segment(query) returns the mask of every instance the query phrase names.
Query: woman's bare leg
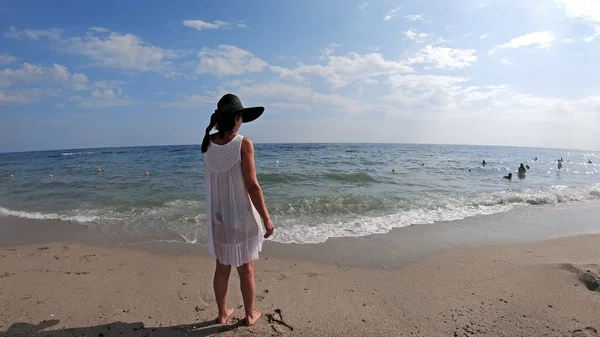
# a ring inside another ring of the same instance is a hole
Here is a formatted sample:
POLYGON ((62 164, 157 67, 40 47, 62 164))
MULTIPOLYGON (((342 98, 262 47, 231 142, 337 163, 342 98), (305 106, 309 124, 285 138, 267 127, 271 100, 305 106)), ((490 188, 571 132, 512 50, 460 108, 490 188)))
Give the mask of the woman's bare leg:
POLYGON ((253 261, 250 262, 241 266, 237 268, 239 276, 242 295, 245 308, 246 325, 251 326, 260 318, 262 314, 258 311, 254 309, 255 289, 254 270, 253 265, 253 261))
POLYGON ((214 291, 218 309, 218 318, 217 320, 219 324, 225 324, 229 318, 233 312, 233 308, 228 308, 226 307, 228 283, 231 270, 231 266, 222 264, 217 260, 216 263, 216 268, 213 281, 214 291))

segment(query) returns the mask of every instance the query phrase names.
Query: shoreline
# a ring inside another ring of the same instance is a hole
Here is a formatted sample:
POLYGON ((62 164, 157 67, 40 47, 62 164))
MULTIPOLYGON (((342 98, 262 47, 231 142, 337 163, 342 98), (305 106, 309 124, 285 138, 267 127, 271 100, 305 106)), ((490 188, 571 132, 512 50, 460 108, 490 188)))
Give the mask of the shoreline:
MULTIPOLYGON (((331 238, 321 243, 300 244, 265 241, 261 256, 270 256, 287 259, 300 259, 343 266, 372 266, 390 268, 399 267, 423 258, 459 248, 483 246, 493 244, 520 243, 537 241, 583 234, 600 233, 600 208, 597 201, 584 201, 576 203, 557 205, 545 205, 518 208, 510 211, 424 225, 414 225, 392 229, 388 233, 356 237, 343 237, 331 238)), ((8 216, 0 218, 0 247, 50 243, 57 242, 103 246, 125 247, 169 255, 188 254, 198 254, 204 257, 208 256, 205 243, 192 243, 168 241, 115 239, 88 226, 59 220, 34 220, 8 216)))

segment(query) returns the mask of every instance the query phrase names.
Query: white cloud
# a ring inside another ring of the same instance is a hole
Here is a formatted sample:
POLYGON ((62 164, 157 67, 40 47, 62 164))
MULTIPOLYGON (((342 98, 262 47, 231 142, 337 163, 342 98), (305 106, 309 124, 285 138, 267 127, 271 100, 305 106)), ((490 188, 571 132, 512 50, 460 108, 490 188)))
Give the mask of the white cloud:
POLYGON ((330 55, 326 57, 327 61, 327 65, 321 65, 317 64, 309 65, 302 64, 296 68, 289 70, 288 76, 294 76, 298 77, 307 76, 316 76, 327 82, 334 89, 344 87, 352 83, 377 83, 377 78, 399 73, 410 73, 414 71, 411 67, 402 62, 385 60, 381 54, 377 53, 360 54, 358 53, 350 53, 345 56, 340 56, 330 55))
POLYGON ((412 40, 418 43, 423 43, 428 36, 426 33, 419 33, 418 31, 414 31, 410 29, 404 33, 405 39, 412 40))
POLYGON ((424 20, 422 16, 423 15, 417 14, 410 14, 405 16, 405 19, 410 22, 422 21, 424 20))
POLYGON ((200 58, 196 72, 199 74, 204 73, 210 73, 218 76, 225 75, 239 75, 250 72, 262 72, 268 65, 266 62, 255 56, 250 52, 231 45, 221 45, 216 49, 204 48, 197 54, 200 58))
POLYGON ((340 47, 341 45, 342 44, 331 43, 322 51, 321 56, 322 59, 325 59, 332 55, 336 48, 340 47))
POLYGON ((206 30, 215 30, 225 28, 229 28, 235 26, 239 28, 247 28, 247 25, 240 22, 236 23, 232 23, 218 20, 211 22, 204 21, 200 20, 184 20, 183 23, 184 26, 195 29, 199 31, 206 30))
POLYGON ((408 64, 431 64, 434 68, 443 69, 459 69, 469 67, 477 61, 476 50, 472 49, 457 49, 441 47, 433 47, 429 45, 424 48, 414 57, 408 59, 408 64))
POLYGON ((485 34, 483 35, 482 35, 478 38, 481 39, 485 39, 491 36, 493 34, 485 34))
POLYGON ((10 55, 5 53, 6 54, 0 54, 0 66, 10 64, 16 61, 18 59, 15 57, 10 55))
POLYGON ((89 30, 94 32, 105 33, 111 31, 106 28, 102 27, 92 27, 88 28, 89 30))
POLYGON ((588 42, 590 42, 594 40, 598 37, 600 36, 600 25, 595 25, 594 29, 594 33, 591 35, 584 38, 583 41, 588 42))
POLYGON ((82 73, 69 73, 68 69, 62 65, 56 64, 48 68, 28 63, 24 63, 20 68, 14 69, 7 68, 0 72, 0 87, 23 87, 28 85, 41 83, 55 86, 59 85, 76 90, 80 90, 84 89, 88 82, 87 76, 82 73))
POLYGON ((243 98, 258 102, 265 101, 273 105, 288 108, 292 108, 311 111, 324 110, 328 111, 354 114, 358 114, 374 110, 376 107, 372 105, 364 103, 358 100, 339 95, 318 93, 309 87, 295 85, 279 82, 269 82, 257 84, 252 86, 245 86, 240 88, 240 93, 243 98))
POLYGON ((560 41, 563 43, 569 43, 573 42, 573 39, 569 38, 564 38, 564 39, 560 41))
POLYGON ((537 45, 539 48, 548 49, 551 47, 554 40, 554 33, 547 31, 542 32, 537 32, 531 33, 518 37, 512 39, 506 43, 496 46, 488 52, 492 54, 500 49, 505 49, 509 48, 514 49, 528 46, 537 45))
POLYGON ((387 21, 391 20, 399 14, 396 13, 402 9, 402 7, 397 7, 388 11, 384 17, 384 20, 387 21))
POLYGON ((565 11, 568 17, 575 18, 579 18, 596 22, 600 22, 600 2, 596 0, 556 0, 559 4, 565 11))
POLYGON ((51 40, 58 40, 61 38, 61 34, 62 30, 54 28, 49 29, 45 30, 31 30, 27 29, 20 31, 14 27, 10 27, 9 31, 4 34, 6 37, 18 39, 25 39, 38 40, 41 38, 47 38, 51 40))
POLYGON ((57 103, 56 102, 55 107, 60 108, 64 108, 65 105, 61 103, 57 103))
POLYGON ((54 91, 51 91, 34 88, 27 88, 12 91, 11 92, 0 90, 0 105, 5 104, 21 104, 39 101, 51 96, 55 96, 54 91))
MULTIPOLYGON (((390 108, 380 105, 368 104, 355 99, 340 95, 319 93, 310 87, 276 81, 272 82, 265 82, 242 86, 236 89, 236 94, 242 98, 248 105, 259 104, 268 106, 270 110, 278 109, 293 110, 314 111, 323 110, 331 113, 352 114, 358 114, 390 108)), ((163 107, 191 108, 206 105, 214 105, 222 94, 226 92, 224 89, 217 92, 208 92, 204 94, 193 95, 186 97, 182 100, 165 104, 163 107)))
MULTIPOLYGON (((1 102, 10 103, 24 103, 43 100, 48 98, 55 97, 76 92, 106 92, 108 96, 112 92, 120 94, 121 90, 119 87, 120 82, 114 81, 90 81, 87 75, 83 73, 70 73, 67 67, 55 63, 50 67, 41 66, 28 63, 24 63, 18 68, 6 68, 0 72, 0 88, 6 88, 2 92, 3 97, 1 102)), ((87 105, 82 102, 81 106, 87 105)))
POLYGON ((506 59, 502 59, 501 62, 501 64, 506 65, 510 65, 513 63, 510 60, 506 59))
POLYGON ((371 3, 369 1, 362 0, 358 3, 357 8, 362 11, 371 3))
POLYGON ((123 95, 121 88, 115 90, 109 89, 100 90, 96 89, 91 91, 89 96, 81 96, 79 95, 70 97, 69 100, 76 102, 79 107, 86 108, 103 108, 107 107, 128 106, 134 103, 127 97, 123 95))
POLYGON ((289 78, 302 83, 306 81, 304 79, 299 72, 293 69, 290 69, 278 66, 269 66, 269 70, 274 73, 279 75, 281 79, 289 78))
POLYGON ((61 37, 61 31, 56 29, 41 31, 26 30, 18 31, 13 28, 5 35, 17 38, 28 38, 34 40, 44 37, 52 41, 55 48, 74 54, 83 55, 93 60, 95 65, 100 65, 112 68, 160 72, 165 71, 171 67, 171 60, 178 56, 176 52, 149 45, 135 35, 110 32, 106 29, 98 27, 92 27, 83 36, 61 37))
POLYGON ((92 36, 72 37, 64 40, 62 45, 68 52, 87 56, 100 65, 112 68, 127 69, 142 71, 150 71, 159 72, 165 69, 170 63, 169 59, 173 59, 178 55, 173 51, 160 48, 148 44, 135 35, 131 34, 123 34, 115 32, 111 32, 110 34, 101 36, 92 36))

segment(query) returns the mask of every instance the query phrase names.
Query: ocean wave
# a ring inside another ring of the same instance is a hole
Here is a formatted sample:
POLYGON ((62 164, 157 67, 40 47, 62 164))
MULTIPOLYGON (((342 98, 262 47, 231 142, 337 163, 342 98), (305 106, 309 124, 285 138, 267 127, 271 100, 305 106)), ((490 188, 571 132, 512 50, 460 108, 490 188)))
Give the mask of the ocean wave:
MULTIPOLYGON (((514 190, 499 192, 489 192, 466 196, 441 196, 437 194, 408 196, 397 196, 345 194, 297 197, 275 203, 267 203, 278 228, 272 240, 283 243, 312 243, 323 242, 329 238, 349 236, 362 236, 385 233, 395 228, 413 225, 424 225, 436 222, 458 220, 470 217, 509 211, 517 206, 534 207, 541 205, 574 202, 600 199, 600 184, 595 184, 580 188, 571 188, 557 184, 546 189, 514 190)), ((146 206, 131 204, 127 207, 108 207, 101 209, 77 209, 45 213, 24 211, 0 207, 0 215, 43 220, 49 219, 97 225, 106 233, 122 232, 140 239, 146 239, 156 232, 176 234, 187 242, 196 242, 206 233, 206 217, 204 213, 204 201, 195 199, 178 199, 146 206)))
POLYGON ((479 215, 487 215, 507 211, 512 207, 507 205, 485 206, 464 206, 449 208, 441 208, 429 210, 425 209, 417 209, 404 211, 393 214, 381 216, 359 216, 342 223, 338 221, 326 222, 313 226, 306 226, 306 223, 300 224, 294 219, 283 220, 283 225, 279 226, 272 238, 274 242, 305 244, 325 242, 328 238, 343 237, 355 237, 389 233, 392 229, 416 225, 425 225, 437 222, 457 220, 479 215))
POLYGON ((87 155, 101 153, 99 152, 65 152, 61 153, 61 156, 66 156, 83 155, 87 155))
MULTIPOLYGON (((482 194, 475 197, 464 197, 443 201, 439 200, 426 206, 427 202, 423 202, 419 205, 411 204, 409 209, 400 209, 390 214, 374 215, 354 213, 350 216, 343 212, 352 210, 344 202, 332 203, 308 203, 313 207, 305 207, 298 209, 288 217, 277 216, 277 220, 280 224, 272 240, 282 243, 298 243, 303 244, 325 242, 328 238, 341 237, 352 237, 386 233, 393 229, 413 225, 424 225, 444 221, 459 220, 475 216, 487 215, 509 211, 519 205, 527 206, 536 205, 542 205, 593 200, 600 198, 600 184, 594 184, 581 189, 557 186, 547 190, 515 191, 482 194), (313 211, 328 213, 330 216, 326 217, 322 214, 317 214, 313 211)), ((378 207, 377 202, 386 200, 377 198, 354 205, 354 209, 368 209, 373 210, 378 207)))
POLYGON ((44 220, 57 220, 80 223, 87 223, 92 222, 98 219, 98 217, 93 215, 85 215, 83 214, 75 215, 52 213, 30 212, 9 209, 0 207, 0 215, 5 216, 11 216, 29 219, 44 220))

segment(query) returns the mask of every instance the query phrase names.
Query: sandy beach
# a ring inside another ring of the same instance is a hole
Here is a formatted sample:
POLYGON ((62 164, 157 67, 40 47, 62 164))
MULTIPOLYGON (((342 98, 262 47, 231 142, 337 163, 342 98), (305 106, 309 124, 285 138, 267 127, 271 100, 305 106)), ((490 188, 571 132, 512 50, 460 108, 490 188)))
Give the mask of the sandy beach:
MULTIPOLYGON (((446 250, 396 266, 332 263, 276 254, 282 248, 269 244, 256 265, 257 306, 265 315, 253 328, 241 325, 243 311, 237 276, 232 272, 228 302, 236 310, 229 324, 222 326, 214 324, 216 312, 212 287, 213 262, 203 253, 153 251, 130 245, 54 242, 2 246, 0 250, 0 336, 208 336, 219 334, 226 336, 580 336, 597 336, 600 329, 600 297, 598 280, 600 248, 600 235, 588 234, 527 243, 492 244, 446 250)), ((301 245, 302 249, 311 250, 310 245, 301 245)))

